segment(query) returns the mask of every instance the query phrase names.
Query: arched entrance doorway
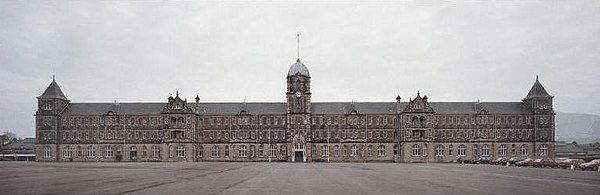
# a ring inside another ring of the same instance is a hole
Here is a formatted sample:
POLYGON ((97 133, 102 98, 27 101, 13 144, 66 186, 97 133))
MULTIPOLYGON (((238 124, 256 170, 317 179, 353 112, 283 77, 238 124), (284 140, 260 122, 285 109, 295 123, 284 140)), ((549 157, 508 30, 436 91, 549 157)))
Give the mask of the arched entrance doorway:
POLYGON ((305 144, 305 140, 304 137, 298 134, 296 134, 293 139, 293 147, 292 152, 293 156, 292 158, 292 162, 305 162, 306 160, 305 144))

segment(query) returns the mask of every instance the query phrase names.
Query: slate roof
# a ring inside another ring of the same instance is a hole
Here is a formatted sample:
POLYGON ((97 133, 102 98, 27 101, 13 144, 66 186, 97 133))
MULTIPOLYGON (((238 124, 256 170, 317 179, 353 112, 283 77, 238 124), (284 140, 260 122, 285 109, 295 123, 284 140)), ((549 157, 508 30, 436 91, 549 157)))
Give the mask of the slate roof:
MULTIPOLYGON (((106 114, 110 111, 123 115, 159 115, 166 103, 120 103, 116 105, 113 103, 70 103, 64 113, 67 115, 102 115, 106 114)), ((527 114, 531 112, 520 102, 430 102, 431 105, 437 114, 476 114, 478 110, 475 105, 478 104, 477 108, 484 109, 490 114, 527 114)), ((224 103, 201 102, 199 110, 201 114, 212 115, 232 115, 239 114, 243 109, 250 114, 285 114, 287 110, 285 102, 264 102, 244 103, 240 102, 224 103)), ((314 114, 346 114, 355 109, 360 114, 391 114, 396 113, 396 102, 312 102, 310 111, 314 114)), ((402 111, 408 103, 403 101, 399 106, 402 111)), ((189 106, 196 110, 195 103, 188 103, 189 106)))
POLYGON ((309 71, 308 70, 306 66, 301 62, 299 58, 298 58, 296 62, 291 66, 288 72, 288 75, 286 76, 291 76, 296 74, 297 73, 301 73, 299 74, 304 75, 310 77, 309 71))
POLYGON ((26 138, 22 140, 17 140, 17 139, 10 142, 3 146, 3 149, 6 150, 33 150, 35 147, 35 138, 26 138))
POLYGON ((62 91, 57 83, 54 78, 50 84, 43 93, 42 95, 38 96, 38 98, 55 98, 63 100, 68 100, 62 91))
POLYGON ((527 95, 523 100, 525 100, 538 97, 554 97, 548 94, 548 93, 539 81, 538 77, 536 77, 536 80, 534 84, 527 95))

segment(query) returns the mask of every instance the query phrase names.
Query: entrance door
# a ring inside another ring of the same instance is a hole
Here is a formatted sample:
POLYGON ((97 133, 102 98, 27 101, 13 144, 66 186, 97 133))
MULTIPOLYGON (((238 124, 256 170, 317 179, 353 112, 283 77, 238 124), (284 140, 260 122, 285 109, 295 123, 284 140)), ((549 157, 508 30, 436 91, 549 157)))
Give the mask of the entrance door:
POLYGON ((295 151, 294 154, 294 162, 303 162, 303 151, 295 151))

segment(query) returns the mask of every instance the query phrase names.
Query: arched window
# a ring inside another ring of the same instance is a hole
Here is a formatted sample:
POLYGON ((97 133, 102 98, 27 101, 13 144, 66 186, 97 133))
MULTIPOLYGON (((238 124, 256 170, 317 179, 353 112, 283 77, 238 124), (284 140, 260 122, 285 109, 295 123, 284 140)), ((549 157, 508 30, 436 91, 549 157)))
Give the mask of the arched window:
POLYGON ((351 148, 351 152, 350 156, 354 156, 352 157, 358 156, 358 147, 355 145, 354 144, 351 148))
POLYGON ((460 146, 459 144, 458 152, 458 156, 466 156, 466 148, 465 146, 461 144, 460 146))
POLYGON ((326 157, 330 156, 329 155, 329 150, 328 145, 323 145, 321 149, 321 156, 326 157))
POLYGON ((506 146, 505 144, 501 144, 499 147, 498 156, 506 156, 506 146))
POLYGON ((544 144, 543 144, 540 149, 540 155, 543 156, 548 156, 548 145, 544 144))
POLYGON ((211 153, 211 157, 219 157, 219 146, 215 145, 213 147, 212 145, 211 153))
POLYGON ((488 144, 484 144, 482 147, 482 152, 481 150, 482 156, 488 157, 486 156, 490 156, 490 149, 488 144))
POLYGON ((173 148, 173 146, 169 146, 169 157, 173 157, 174 153, 173 148))
POLYGON ((528 146, 525 144, 524 143, 521 147, 521 155, 524 157, 528 156, 528 146))
POLYGON ((398 145, 396 144, 394 144, 393 149, 393 155, 396 155, 394 156, 398 155, 398 145))
POLYGON ((372 156, 373 145, 372 147, 372 145, 368 145, 367 150, 367 154, 368 156, 372 156))
POLYGON ((453 156, 453 146, 451 143, 449 146, 449 150, 448 154, 449 156, 453 156))
POLYGON ((436 156, 444 156, 444 146, 440 144, 441 145, 437 145, 436 148, 436 156))
POLYGON ((422 153, 421 146, 418 144, 414 144, 412 150, 412 156, 421 156, 421 151, 422 153))
POLYGON ((336 157, 339 156, 339 149, 340 149, 339 145, 335 145, 334 150, 334 154, 336 157))
POLYGON ((147 156, 147 147, 144 145, 142 149, 142 158, 146 158, 147 156))
POLYGON ((422 152, 422 156, 427 156, 428 155, 427 144, 424 144, 423 147, 422 152))
POLYGON ((377 154, 379 156, 385 156, 386 152, 385 151, 385 147, 384 145, 380 145, 379 147, 378 145, 377 154))
POLYGON ((247 157, 247 146, 245 145, 241 145, 240 148, 239 153, 240 151, 240 157, 247 157))

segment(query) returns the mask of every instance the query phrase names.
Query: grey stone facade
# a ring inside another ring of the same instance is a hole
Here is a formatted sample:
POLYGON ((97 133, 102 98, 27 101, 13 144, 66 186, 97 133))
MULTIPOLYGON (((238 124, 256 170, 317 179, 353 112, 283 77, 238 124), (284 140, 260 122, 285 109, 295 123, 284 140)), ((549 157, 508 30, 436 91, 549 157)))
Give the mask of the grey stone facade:
POLYGON ((405 102, 399 97, 389 102, 311 102, 310 75, 306 66, 299 59, 291 66, 287 76, 286 102, 264 103, 201 103, 197 95, 193 104, 176 94, 163 103, 73 103, 68 100, 54 79, 38 100, 38 110, 36 114, 36 161, 221 161, 360 162, 374 161, 387 162, 454 162, 459 158, 469 159, 507 157, 525 158, 554 157, 554 112, 552 106, 552 98, 537 79, 527 96, 519 102, 429 102, 427 97, 418 93, 415 98, 405 102))

